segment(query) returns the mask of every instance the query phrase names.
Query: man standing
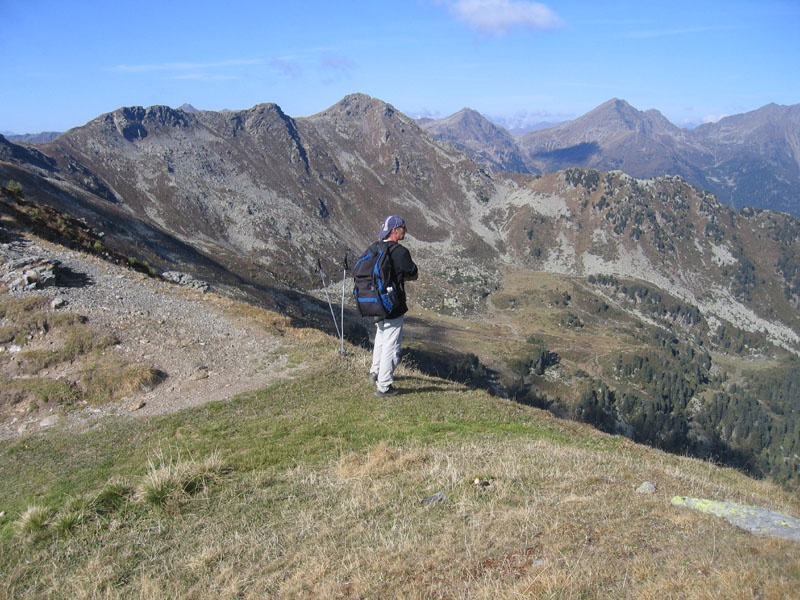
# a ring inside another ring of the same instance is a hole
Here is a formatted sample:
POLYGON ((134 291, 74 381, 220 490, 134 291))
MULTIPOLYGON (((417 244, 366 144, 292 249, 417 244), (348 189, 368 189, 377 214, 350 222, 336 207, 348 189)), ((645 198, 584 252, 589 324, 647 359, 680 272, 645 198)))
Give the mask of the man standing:
POLYGON ((370 379, 377 384, 375 395, 379 397, 393 395, 397 393, 393 385, 393 373, 399 361, 402 341, 402 330, 404 322, 404 315, 408 311, 404 283, 418 279, 418 268, 411 258, 409 251, 397 242, 404 240, 407 229, 404 219, 396 215, 391 215, 384 220, 377 244, 389 244, 388 253, 398 296, 397 306, 383 319, 377 322, 372 364, 370 370, 370 379))

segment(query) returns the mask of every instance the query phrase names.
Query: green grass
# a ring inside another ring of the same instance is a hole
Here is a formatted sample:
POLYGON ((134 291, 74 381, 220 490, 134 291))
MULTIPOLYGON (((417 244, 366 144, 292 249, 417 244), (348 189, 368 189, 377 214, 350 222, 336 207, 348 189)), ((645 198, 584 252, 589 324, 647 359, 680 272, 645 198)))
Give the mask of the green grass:
POLYGON ((33 296, 21 298, 16 298, 5 295, 0 295, 0 321, 5 322, 0 328, 0 343, 15 343, 21 345, 25 343, 28 335, 47 332, 53 329, 64 328, 72 326, 83 321, 80 316, 70 313, 53 313, 46 310, 50 299, 40 296, 33 296))
POLYGON ((402 367, 396 385, 408 394, 376 399, 366 378, 367 355, 358 351, 345 358, 319 342, 293 348, 309 367, 261 391, 154 419, 110 419, 83 433, 56 430, 5 442, 0 451, 0 528, 0 596, 27 598, 146 597, 150 598, 375 597, 485 598, 512 597, 579 598, 781 598, 797 587, 798 560, 791 544, 756 538, 710 518, 669 508, 668 498, 677 494, 723 498, 799 513, 800 503, 773 486, 697 461, 664 454, 524 406, 402 367), (645 479, 658 482, 659 494, 641 497, 632 492, 645 479), (20 517, 32 506, 38 507, 28 533, 20 533, 20 517), (425 507, 423 498, 442 492, 445 502, 425 507), (475 486, 474 478, 492 481, 488 486, 475 486))
POLYGON ((27 398, 32 398, 37 405, 49 404, 53 406, 58 405, 72 405, 79 399, 80 393, 69 382, 59 379, 31 377, 12 379, 0 378, 0 386, 3 390, 0 396, 3 400, 12 404, 17 404, 27 398))
POLYGON ((83 434, 30 436, 6 442, 1 452, 0 477, 2 484, 0 500, 9 512, 20 511, 34 500, 56 505, 70 494, 94 489, 113 476, 142 473, 151 452, 166 442, 176 451, 199 457, 217 451, 228 457, 232 467, 238 472, 268 468, 286 469, 301 463, 318 462, 331 455, 363 449, 379 442, 414 443, 467 440, 477 435, 547 439, 562 443, 577 443, 611 451, 620 441, 600 434, 573 441, 564 427, 549 416, 456 384, 411 373, 400 378, 397 384, 409 392, 389 402, 374 397, 368 381, 353 383, 355 373, 345 361, 291 380, 283 380, 258 393, 242 396, 228 403, 217 403, 153 419, 109 421, 83 434))
POLYGON ((118 340, 112 335, 99 335, 94 329, 81 325, 72 325, 62 330, 63 342, 60 347, 54 350, 35 349, 31 350, 23 350, 20 354, 23 370, 28 373, 37 373, 41 370, 57 364, 74 361, 77 357, 105 349, 116 344, 118 340))

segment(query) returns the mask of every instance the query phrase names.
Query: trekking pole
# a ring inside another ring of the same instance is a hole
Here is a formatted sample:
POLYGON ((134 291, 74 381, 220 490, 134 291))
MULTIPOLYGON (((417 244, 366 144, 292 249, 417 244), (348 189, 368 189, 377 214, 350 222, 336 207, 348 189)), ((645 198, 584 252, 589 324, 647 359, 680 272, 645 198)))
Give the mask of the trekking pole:
POLYGON ((345 287, 346 273, 348 268, 347 257, 347 253, 345 253, 343 263, 342 297, 341 302, 341 314, 340 321, 341 325, 340 346, 340 354, 345 355, 344 346, 344 309, 345 291, 345 287))
POLYGON ((330 298, 325 281, 324 272, 321 263, 321 261, 318 257, 318 268, 320 273, 323 289, 325 293, 334 324, 336 330, 337 336, 340 336, 340 332, 330 298))

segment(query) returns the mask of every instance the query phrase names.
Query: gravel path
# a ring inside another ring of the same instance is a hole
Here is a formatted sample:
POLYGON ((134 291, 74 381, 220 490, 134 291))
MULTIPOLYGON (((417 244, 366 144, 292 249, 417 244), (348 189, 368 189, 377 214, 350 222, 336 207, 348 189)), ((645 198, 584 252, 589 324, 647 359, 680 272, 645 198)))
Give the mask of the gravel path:
POLYGON ((102 416, 117 415, 149 416, 171 412, 210 401, 227 400, 240 393, 261 388, 288 371, 279 338, 227 310, 231 302, 221 297, 150 278, 142 274, 111 264, 89 255, 31 239, 19 239, 9 243, 0 244, 0 264, 35 255, 50 260, 57 260, 74 274, 77 282, 73 287, 51 286, 29 291, 11 292, 15 295, 41 295, 66 300, 66 305, 58 310, 76 313, 87 317, 89 326, 100 331, 114 333, 121 342, 110 350, 129 362, 149 365, 167 374, 166 379, 153 389, 101 407, 88 407, 59 416, 22 415, 0 425, 0 439, 49 426, 60 420, 72 427, 84 427, 102 416))

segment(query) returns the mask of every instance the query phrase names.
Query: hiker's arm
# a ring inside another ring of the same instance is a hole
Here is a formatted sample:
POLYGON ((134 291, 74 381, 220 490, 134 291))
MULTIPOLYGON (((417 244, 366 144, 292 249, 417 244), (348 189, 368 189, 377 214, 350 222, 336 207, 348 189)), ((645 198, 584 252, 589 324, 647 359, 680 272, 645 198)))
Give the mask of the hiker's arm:
POLYGON ((415 281, 418 277, 418 268, 411 258, 409 251, 404 247, 397 245, 391 255, 392 256, 395 272, 401 281, 415 281))

